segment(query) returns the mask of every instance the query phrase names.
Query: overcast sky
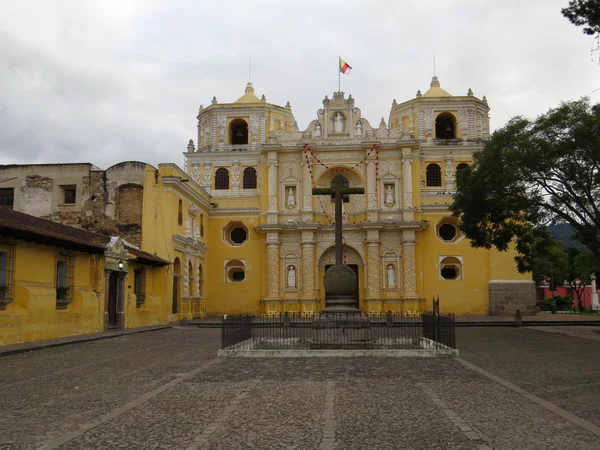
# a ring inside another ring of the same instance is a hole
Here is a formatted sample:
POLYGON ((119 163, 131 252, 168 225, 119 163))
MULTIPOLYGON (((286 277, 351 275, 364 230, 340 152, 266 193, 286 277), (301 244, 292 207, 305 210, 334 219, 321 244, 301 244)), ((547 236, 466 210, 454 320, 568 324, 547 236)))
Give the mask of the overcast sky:
MULTIPOLYGON (((376 127, 382 116, 387 120, 393 99, 403 102, 428 89, 433 70, 431 54, 436 53, 436 71, 443 88, 455 95, 464 95, 470 87, 477 97, 488 96, 492 130, 502 126, 516 114, 533 118, 564 100, 577 99, 600 87, 600 66, 591 59, 592 40, 559 13, 569 0, 316 0, 241 1, 171 0, 1 0, 0 5, 0 163, 91 162, 103 168, 124 160, 140 160, 151 163, 174 162, 181 166, 188 139, 196 137, 196 115, 200 104, 208 105, 214 95, 221 102, 232 102, 242 95, 248 78, 248 58, 252 56, 252 81, 258 96, 265 94, 269 103, 284 105, 289 100, 300 129, 305 129, 321 106, 323 98, 337 90, 338 53, 354 68, 349 76, 342 76, 342 90, 354 97, 363 117, 376 127)), ((600 102, 600 91, 591 95, 592 102, 600 102)))

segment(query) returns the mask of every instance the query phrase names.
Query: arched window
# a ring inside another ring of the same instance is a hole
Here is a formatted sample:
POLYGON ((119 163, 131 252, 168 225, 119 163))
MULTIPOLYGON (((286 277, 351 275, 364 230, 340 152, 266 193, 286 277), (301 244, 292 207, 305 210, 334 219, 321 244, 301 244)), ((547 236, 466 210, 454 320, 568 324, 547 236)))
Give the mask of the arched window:
POLYGON ((244 282, 245 278, 245 265, 243 260, 230 260, 226 261, 225 268, 225 282, 229 283, 244 282))
POLYGON ((181 198, 178 202, 178 225, 182 225, 183 223, 183 204, 181 198))
POLYGON ((230 131, 232 145, 244 145, 248 144, 248 125, 245 120, 241 119, 236 119, 231 122, 229 127, 230 131))
POLYGON ((256 189, 257 187, 257 176, 256 169, 252 167, 249 167, 244 170, 243 175, 243 189, 256 189))
POLYGON ((426 171, 426 183, 428 187, 438 187, 442 185, 441 169, 438 164, 428 164, 426 171))
POLYGON ((228 190, 229 188, 229 173, 227 169, 223 168, 219 168, 216 172, 215 177, 215 189, 218 190, 228 190))
POLYGON ((466 163, 459 163, 456 169, 456 176, 457 186, 461 181, 462 177, 461 172, 469 169, 471 167, 466 163))
MULTIPOLYGON (((344 177, 342 175, 342 186, 345 188, 349 187, 349 185, 348 180, 344 177)), ((345 204, 349 202, 349 194, 342 194, 342 200, 345 204)), ((331 188, 334 189, 335 187, 335 180, 332 180, 331 184, 331 188)), ((335 200, 335 196, 333 193, 331 196, 331 202, 333 203, 335 200)))
POLYGON ((453 114, 447 112, 443 112, 437 116, 435 130, 436 128, 436 139, 454 139, 456 136, 455 131, 456 125, 456 121, 453 114))

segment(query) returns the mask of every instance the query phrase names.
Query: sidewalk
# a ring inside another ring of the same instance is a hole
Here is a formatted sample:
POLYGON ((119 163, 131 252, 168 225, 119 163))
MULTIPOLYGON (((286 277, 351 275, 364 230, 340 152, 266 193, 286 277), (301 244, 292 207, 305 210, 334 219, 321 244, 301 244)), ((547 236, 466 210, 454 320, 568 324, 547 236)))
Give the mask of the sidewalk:
POLYGON ((171 324, 160 325, 128 329, 108 331, 104 332, 65 337, 38 341, 0 346, 0 357, 21 353, 72 344, 92 341, 105 339, 109 339, 121 336, 173 328, 171 324))

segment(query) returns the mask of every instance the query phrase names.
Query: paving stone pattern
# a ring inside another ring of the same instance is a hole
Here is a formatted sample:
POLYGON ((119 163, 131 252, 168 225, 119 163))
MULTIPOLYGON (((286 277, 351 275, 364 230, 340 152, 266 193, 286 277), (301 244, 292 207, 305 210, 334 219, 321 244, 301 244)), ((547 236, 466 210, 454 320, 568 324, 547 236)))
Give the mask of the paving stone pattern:
MULTIPOLYGON (((276 359, 226 358, 215 361, 220 335, 217 329, 172 329, 4 357, 0 359, 0 449, 58 448, 63 449, 303 449, 336 450, 381 449, 597 449, 600 445, 599 437, 572 424, 539 405, 451 359, 415 358, 286 358, 276 359), (112 413, 104 422, 89 427, 106 414, 112 413)), ((532 392, 536 383, 521 383, 524 379, 540 377, 547 387, 573 375, 564 365, 573 361, 567 352, 555 350, 568 340, 570 350, 579 345, 575 338, 520 329, 461 330, 458 341, 464 358, 532 392), (551 362, 555 374, 540 374, 544 366, 523 366, 519 359, 528 352, 530 343, 545 357, 562 358, 563 363, 551 362), (494 362, 500 358, 505 368, 494 362)), ((577 398, 569 397, 563 399, 572 411, 589 412, 577 398)), ((589 361, 577 364, 573 370, 592 371, 589 361)), ((584 346, 597 343, 582 340, 584 346)))
MULTIPOLYGON (((458 328, 457 333, 457 344, 464 359, 510 382, 527 391, 555 404, 572 413, 600 426, 600 342, 568 336, 520 328, 458 328)), ((575 334, 578 327, 559 327, 575 334)))

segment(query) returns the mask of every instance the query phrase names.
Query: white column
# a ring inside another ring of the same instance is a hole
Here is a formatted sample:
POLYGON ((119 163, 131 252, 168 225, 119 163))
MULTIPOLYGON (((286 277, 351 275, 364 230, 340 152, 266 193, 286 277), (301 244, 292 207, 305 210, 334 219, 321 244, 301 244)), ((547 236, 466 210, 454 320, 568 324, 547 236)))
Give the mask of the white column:
POLYGON ((368 200, 367 209, 377 209, 377 203, 376 188, 377 190, 376 181, 376 169, 374 161, 368 161, 367 164, 367 202, 368 200))
POLYGON ((596 311, 600 310, 600 305, 599 303, 597 290, 596 281, 594 274, 592 274, 591 279, 591 288, 592 290, 591 295, 592 305, 592 309, 596 311))
POLYGON ((312 212, 312 183, 310 169, 311 160, 306 160, 305 157, 302 166, 302 179, 303 193, 303 197, 302 212, 312 212))
POLYGON ((403 151, 402 168, 402 206, 404 210, 403 217, 403 221, 410 221, 414 220, 414 213, 412 209, 413 206, 412 201, 412 160, 410 157, 410 148, 403 151))
POLYGON ((315 287, 314 285, 315 273, 314 250, 315 242, 302 242, 302 279, 303 297, 308 298, 315 298, 315 287))
POLYGON ((404 239, 402 245, 403 249, 402 253, 403 273, 403 297, 417 297, 416 280, 416 253, 415 249, 416 243, 415 236, 415 232, 411 230, 406 230, 404 233, 404 239))
POLYGON ((268 187, 269 211, 273 212, 277 211, 277 161, 268 161, 268 187))
POLYGON ((268 272, 268 292, 267 296, 271 298, 276 298, 280 297, 279 280, 279 248, 280 244, 278 243, 272 242, 267 244, 268 272))

